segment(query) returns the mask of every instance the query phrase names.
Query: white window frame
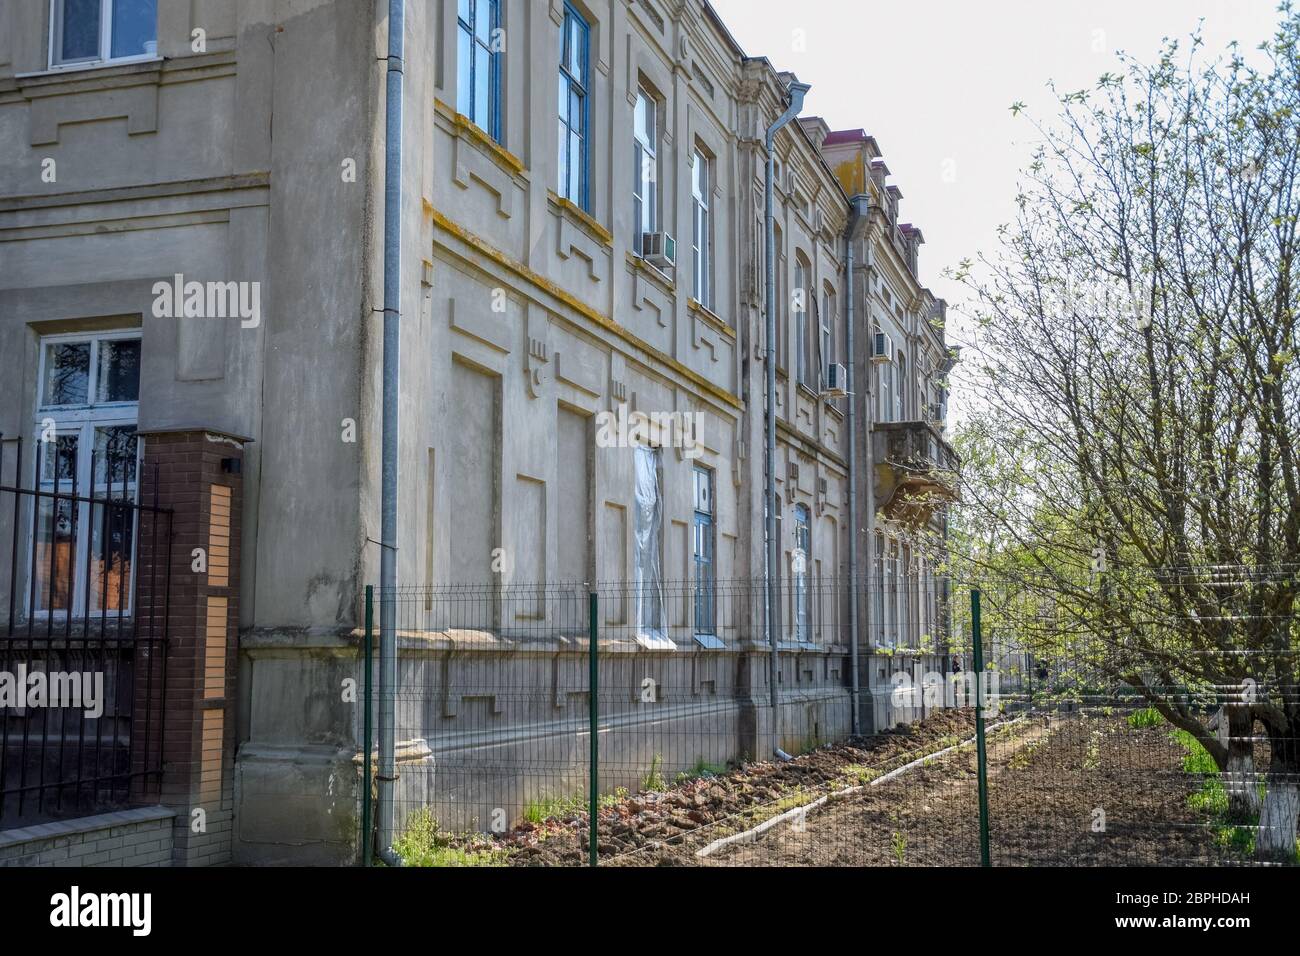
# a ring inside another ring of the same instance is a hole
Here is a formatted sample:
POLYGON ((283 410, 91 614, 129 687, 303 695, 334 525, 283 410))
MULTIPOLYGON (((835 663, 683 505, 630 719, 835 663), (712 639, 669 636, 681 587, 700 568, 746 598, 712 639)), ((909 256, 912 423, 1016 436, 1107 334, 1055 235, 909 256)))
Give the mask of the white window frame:
POLYGON ((894 421, 893 415, 895 408, 894 390, 895 370, 895 364, 891 361, 886 361, 878 364, 879 422, 886 423, 894 421))
POLYGON ((638 256, 643 255, 642 240, 644 234, 657 232, 659 227, 658 166, 659 161, 657 151, 659 100, 644 86, 638 86, 636 100, 645 102, 646 127, 644 131, 637 124, 635 106, 633 128, 634 138, 633 149, 636 172, 633 190, 634 212, 634 251, 638 256))
MULTIPOLYGON (((37 437, 37 452, 33 457, 33 487, 40 489, 44 484, 42 469, 45 451, 39 439, 52 421, 55 435, 77 435, 76 487, 79 497, 92 497, 91 454, 94 448, 96 428, 138 426, 139 400, 96 403, 99 368, 99 342, 142 340, 141 329, 104 332, 52 334, 40 337, 36 389, 34 433, 37 437), (62 342, 89 343, 90 351, 87 384, 87 402, 74 405, 43 405, 48 346, 62 342)), ((74 548, 74 564, 70 608, 41 608, 32 606, 32 587, 27 587, 24 599, 29 619, 46 619, 52 614, 71 614, 74 619, 101 613, 103 609, 87 609, 84 605, 85 583, 76 576, 83 574, 94 532, 90 504, 83 502, 77 504, 79 533, 74 548)), ((134 614, 138 541, 138 516, 132 508, 132 546, 129 564, 132 576, 126 591, 122 616, 127 619, 134 614)), ((40 507, 32 506, 28 529, 30 534, 27 559, 28 583, 37 572, 30 543, 37 537, 40 507)), ((127 484, 133 501, 138 501, 144 439, 137 435, 135 479, 127 484)), ((60 492, 72 493, 71 485, 59 485, 60 492)), ((110 486, 103 497, 112 497, 110 486)), ((107 613, 117 616, 117 609, 107 613)))
POLYGON ((822 349, 820 377, 823 387, 826 383, 826 376, 830 365, 836 363, 835 322, 834 312, 837 307, 837 297, 835 293, 829 286, 823 290, 823 306, 821 320, 822 349))
POLYGON ((160 59, 156 51, 158 36, 156 13, 154 34, 155 52, 114 58, 112 54, 113 0, 100 0, 100 32, 97 56, 70 60, 60 60, 57 53, 61 46, 63 15, 66 0, 49 0, 48 65, 50 70, 60 70, 84 68, 99 65, 144 62, 160 59))
POLYGON ((907 421, 907 383, 908 365, 905 353, 900 350, 896 354, 894 375, 895 379, 895 398, 894 421, 907 421))
POLYGON ((898 601, 899 595, 899 544, 896 538, 891 537, 887 539, 886 565, 887 589, 886 632, 888 636, 888 647, 895 648, 899 646, 899 622, 900 618, 898 601))
POLYGON ((712 273, 713 267, 711 233, 712 229, 710 195, 713 187, 712 165, 709 156, 698 147, 694 150, 692 176, 693 214, 692 233, 694 276, 694 294, 696 301, 709 310, 713 308, 713 290, 712 273))
MULTIPOLYGON (((809 315, 810 311, 809 294, 809 286, 813 284, 811 262, 801 258, 801 253, 797 252, 795 266, 795 287, 791 310, 792 318, 796 324, 796 382, 811 388, 817 380, 812 373, 810 352, 813 344, 809 340, 809 315), (801 304, 801 309, 794 306, 796 302, 801 304)), ((815 287, 811 293, 815 295, 815 287)))

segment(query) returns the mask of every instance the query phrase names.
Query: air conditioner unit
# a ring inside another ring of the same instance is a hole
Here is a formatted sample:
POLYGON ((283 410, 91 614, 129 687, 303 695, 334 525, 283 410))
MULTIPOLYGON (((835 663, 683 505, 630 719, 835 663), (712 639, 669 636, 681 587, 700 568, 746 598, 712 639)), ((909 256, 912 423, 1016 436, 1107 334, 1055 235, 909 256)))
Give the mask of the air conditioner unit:
POLYGON ((662 268, 675 268, 676 252, 676 243, 674 238, 666 232, 642 233, 641 250, 643 258, 662 268))
POLYGON ((872 361, 879 362, 893 362, 895 354, 894 344, 888 334, 883 332, 876 332, 873 337, 872 354, 872 361))
POLYGON ((829 364, 826 369, 825 386, 822 391, 823 397, 844 397, 848 395, 847 370, 843 364, 829 364))

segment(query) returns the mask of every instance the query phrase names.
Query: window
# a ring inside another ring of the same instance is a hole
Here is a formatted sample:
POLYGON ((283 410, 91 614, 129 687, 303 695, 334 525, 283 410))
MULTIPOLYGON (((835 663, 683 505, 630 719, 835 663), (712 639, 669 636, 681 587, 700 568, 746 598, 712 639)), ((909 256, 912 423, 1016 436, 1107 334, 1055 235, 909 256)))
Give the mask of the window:
MULTIPOLYGON (((811 386, 816 380, 812 373, 812 342, 809 336, 809 308, 808 297, 810 293, 811 269, 809 263, 802 253, 796 253, 795 286, 792 294, 791 311, 796 333, 796 378, 799 383, 811 386)), ((811 290, 811 294, 815 294, 815 290, 811 290)))
POLYGON ((874 582, 870 613, 870 622, 874 632, 872 643, 878 646, 884 645, 885 618, 884 613, 884 560, 885 548, 883 535, 877 531, 874 536, 873 578, 874 582))
POLYGON ((917 580, 912 565, 910 545, 903 544, 901 550, 900 587, 900 612, 899 625, 900 639, 904 646, 915 647, 914 636, 912 630, 912 602, 917 580))
POLYGON ((899 547, 896 539, 890 539, 889 544, 888 555, 886 563, 886 593, 887 601, 886 638, 887 646, 896 647, 899 621, 899 547))
POLYGON ((879 381, 878 386, 879 402, 878 415, 881 422, 895 421, 894 374, 895 366, 893 362, 886 361, 878 364, 879 381))
POLYGON ((589 26, 573 7, 565 4, 559 76, 559 194, 589 212, 588 156, 589 26))
MULTIPOLYGON (((87 498, 136 500, 139 447, 136 435, 141 347, 139 333, 107 333, 99 335, 61 335, 42 339, 35 430, 39 438, 35 475, 40 491, 87 498)), ((33 613, 64 611, 76 614, 104 611, 129 611, 133 591, 134 511, 63 499, 42 498, 34 516, 33 613)))
POLYGON ((791 573, 793 589, 796 640, 801 643, 811 643, 808 567, 811 551, 810 515, 807 505, 797 504, 794 511, 795 525, 794 532, 795 538, 791 561, 791 573))
POLYGON ((634 209, 633 224, 634 228, 633 247, 637 254, 642 254, 642 238, 644 234, 658 232, 657 157, 657 121, 658 105, 653 96, 643 89, 638 89, 634 112, 634 209))
POLYGON ((835 292, 828 286, 824 289, 823 298, 823 304, 820 327, 821 340, 822 376, 826 376, 826 367, 837 362, 836 353, 835 328, 837 303, 835 292))
POLYGON ((713 470, 698 465, 694 469, 694 530, 693 541, 694 575, 694 629, 697 636, 713 636, 716 631, 716 583, 713 484, 713 470))
POLYGON ((637 446, 635 462, 635 575, 638 642, 650 647, 671 648, 675 646, 668 638, 665 629, 662 566, 663 513, 662 504, 660 453, 656 448, 637 446))
POLYGON ((894 390, 895 404, 893 421, 906 421, 907 364, 905 355, 900 351, 897 358, 897 379, 894 390))
POLYGON ((458 25, 458 48, 457 109, 496 140, 500 141, 500 0, 459 0, 458 25))
POLYGON ((918 616, 919 638, 923 641, 932 636, 932 579, 929 560, 920 557, 917 561, 918 595, 918 616))
POLYGON ((53 0, 50 67, 106 61, 157 56, 157 0, 53 0))
POLYGON ((694 275, 694 295, 697 301, 706 308, 713 309, 710 203, 712 184, 711 162, 707 155, 697 147, 694 153, 692 178, 693 206, 694 210, 692 240, 694 275))

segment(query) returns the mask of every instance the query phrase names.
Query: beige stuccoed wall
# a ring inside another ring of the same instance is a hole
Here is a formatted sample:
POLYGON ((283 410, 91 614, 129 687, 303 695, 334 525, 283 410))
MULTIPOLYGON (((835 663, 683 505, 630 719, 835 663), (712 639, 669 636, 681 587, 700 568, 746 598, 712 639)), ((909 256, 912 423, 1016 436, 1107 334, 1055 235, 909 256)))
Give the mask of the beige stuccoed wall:
MULTIPOLYGON (((207 426, 250 437, 245 459, 240 750, 236 827, 243 860, 349 859, 356 848, 355 792, 359 708, 340 705, 341 682, 356 675, 361 586, 378 578, 381 228, 385 2, 222 0, 160 5, 160 62, 39 76, 46 66, 46 0, 0 1, 0 355, 0 431, 31 433, 37 331, 101 323, 144 327, 141 427, 207 426), (191 278, 262 282, 262 323, 254 330, 207 320, 154 319, 151 284, 178 271, 191 278), (191 53, 187 39, 196 26, 207 30, 207 53, 191 53), (59 182, 40 183, 40 160, 58 160, 59 182), (346 418, 356 422, 356 442, 341 440, 346 418), (32 143, 33 131, 53 129, 56 141, 32 143), (355 183, 340 175, 346 160, 355 160, 355 183)), ((592 29, 590 213, 584 215, 556 197, 556 71, 562 2, 507 0, 503 141, 494 145, 456 113, 455 2, 407 3, 403 245, 399 577, 405 585, 496 579, 484 552, 504 549, 503 583, 632 577, 632 451, 593 447, 590 418, 625 404, 633 411, 698 413, 703 463, 714 469, 717 577, 760 577, 763 565, 762 129, 782 110, 783 82, 764 60, 745 60, 699 3, 646 5, 610 0, 580 6, 592 29), (631 254, 632 93, 644 81, 661 96, 661 226, 678 238, 679 269, 663 275, 631 254), (690 302, 691 147, 698 142, 714 156, 714 305, 706 312, 690 302)), ((778 477, 785 562, 791 554, 796 503, 813 513, 813 567, 829 575, 846 561, 845 404, 804 392, 789 373, 780 381, 778 477)), ((784 176, 776 194, 791 288, 796 248, 813 261, 816 296, 830 282, 842 311, 844 199, 805 128, 793 123, 777 139, 784 176)), ((758 621, 736 629, 709 690, 721 712, 711 760, 766 748, 766 658, 758 621)), ((848 722, 842 643, 783 657, 785 747, 842 734, 848 722)), ((664 449, 664 577, 689 577, 692 459, 664 449)), ((425 669, 420 648, 406 649, 407 687, 445 698, 474 664, 472 655, 425 669)), ((531 687, 554 672, 527 655, 486 648, 504 687, 531 687)), ((434 753, 467 719, 431 713, 405 729, 434 753)), ((495 718, 504 729, 540 715, 508 708, 495 718)), ((690 723, 665 713, 664 740, 690 723)), ((686 627, 677 654, 696 654, 686 627)))

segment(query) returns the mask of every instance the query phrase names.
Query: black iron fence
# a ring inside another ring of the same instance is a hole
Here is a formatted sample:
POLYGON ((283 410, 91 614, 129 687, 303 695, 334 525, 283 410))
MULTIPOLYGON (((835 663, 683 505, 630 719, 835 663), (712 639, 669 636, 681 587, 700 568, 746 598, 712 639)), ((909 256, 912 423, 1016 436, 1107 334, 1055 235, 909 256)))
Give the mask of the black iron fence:
POLYGON ((32 460, 25 461, 22 439, 0 439, 0 680, 0 827, 17 826, 156 799, 161 776, 172 514, 157 505, 157 473, 151 476, 152 505, 139 502, 139 448, 132 433, 122 441, 118 435, 81 458, 74 444, 55 439, 39 444, 32 460))

